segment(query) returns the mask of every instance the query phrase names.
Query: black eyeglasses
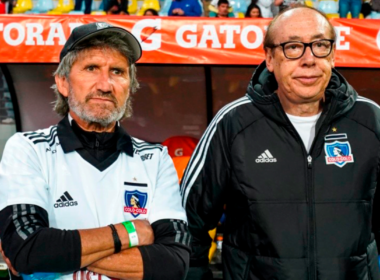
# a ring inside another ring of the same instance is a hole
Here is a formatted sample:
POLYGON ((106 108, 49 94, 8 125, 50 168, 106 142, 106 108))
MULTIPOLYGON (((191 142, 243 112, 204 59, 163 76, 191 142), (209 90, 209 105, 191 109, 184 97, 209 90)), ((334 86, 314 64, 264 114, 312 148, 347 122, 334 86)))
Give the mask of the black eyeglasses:
POLYGON ((328 39, 322 39, 320 40, 313 41, 309 43, 305 43, 300 41, 290 41, 279 44, 272 45, 268 48, 275 48, 280 46, 283 48, 283 52, 286 58, 291 59, 297 59, 303 56, 307 47, 310 47, 313 55, 318 58, 322 58, 326 57, 331 53, 334 42, 334 40, 328 39))

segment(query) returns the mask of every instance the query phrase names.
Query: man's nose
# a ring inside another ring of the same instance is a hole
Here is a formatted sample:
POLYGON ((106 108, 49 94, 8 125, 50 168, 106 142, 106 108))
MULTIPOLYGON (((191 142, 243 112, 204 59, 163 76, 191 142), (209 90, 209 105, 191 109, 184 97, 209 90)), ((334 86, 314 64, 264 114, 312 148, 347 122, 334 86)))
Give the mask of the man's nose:
POLYGON ((312 52, 311 47, 312 46, 307 46, 303 55, 301 58, 301 62, 304 64, 308 65, 312 65, 315 64, 315 60, 316 58, 312 52))
POLYGON ((97 85, 97 90, 99 90, 103 92, 111 92, 112 88, 112 84, 110 74, 108 70, 104 70, 100 72, 96 85, 97 85))

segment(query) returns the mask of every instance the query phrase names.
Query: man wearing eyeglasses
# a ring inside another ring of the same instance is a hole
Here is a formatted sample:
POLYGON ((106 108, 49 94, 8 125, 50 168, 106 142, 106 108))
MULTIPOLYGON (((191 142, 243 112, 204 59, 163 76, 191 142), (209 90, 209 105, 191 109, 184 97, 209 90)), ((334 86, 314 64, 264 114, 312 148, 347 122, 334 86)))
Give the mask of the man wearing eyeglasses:
POLYGON ((245 96, 227 105, 217 114, 197 146, 183 177, 181 188, 182 202, 186 208, 190 231, 193 236, 191 266, 187 279, 212 279, 208 264, 208 253, 211 241, 207 231, 215 227, 226 204, 226 219, 222 254, 225 280, 274 280, 321 280, 380 279, 376 241, 380 244, 379 195, 376 191, 380 158, 380 110, 376 103, 359 95, 334 68, 335 44, 336 35, 333 27, 324 14, 314 9, 302 6, 296 6, 284 11, 270 22, 264 42, 265 62, 257 68, 250 82, 245 96))

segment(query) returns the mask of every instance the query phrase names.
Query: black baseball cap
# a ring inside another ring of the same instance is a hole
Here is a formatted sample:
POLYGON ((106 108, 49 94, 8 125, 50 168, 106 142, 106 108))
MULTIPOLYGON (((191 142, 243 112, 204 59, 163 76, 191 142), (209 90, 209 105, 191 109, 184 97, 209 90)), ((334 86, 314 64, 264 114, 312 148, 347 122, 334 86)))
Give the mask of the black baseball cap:
POLYGON ((132 59, 131 63, 135 63, 141 57, 142 53, 141 46, 136 37, 126 30, 122 28, 113 26, 108 23, 104 22, 95 22, 93 23, 85 24, 77 27, 73 30, 67 41, 64 46, 60 54, 60 61, 71 51, 80 43, 92 37, 102 34, 110 32, 114 32, 119 34, 122 39, 126 42, 131 49, 132 53, 132 59))

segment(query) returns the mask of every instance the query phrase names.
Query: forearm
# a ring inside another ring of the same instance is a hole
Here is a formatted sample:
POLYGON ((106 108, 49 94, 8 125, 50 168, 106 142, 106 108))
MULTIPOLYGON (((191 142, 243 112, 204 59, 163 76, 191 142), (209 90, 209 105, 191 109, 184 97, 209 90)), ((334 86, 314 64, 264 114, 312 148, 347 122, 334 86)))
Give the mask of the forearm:
POLYGON ((79 233, 75 231, 57 230, 59 229, 49 228, 47 212, 40 207, 33 205, 27 205, 17 205, 9 206, 0 211, 0 236, 4 252, 11 262, 15 269, 22 273, 32 273, 36 271, 55 272, 65 272, 79 269, 80 265, 80 258, 81 250, 79 233))
MULTIPOLYGON (((81 230, 62 230, 49 227, 47 212, 40 207, 33 205, 16 205, 7 207, 0 212, 0 237, 3 242, 3 247, 5 254, 10 260, 15 269, 19 272, 29 274, 35 272, 65 272, 74 271, 113 254, 115 250, 111 227, 104 227, 95 229, 81 230)), ((147 221, 135 221, 136 231, 140 241, 140 245, 152 244, 154 239, 152 228, 147 221)), ((126 230, 122 224, 117 224, 115 227, 121 242, 121 251, 129 247, 129 236, 126 230)))
MULTIPOLYGON (((114 246, 114 240, 113 240, 111 228, 107 226, 107 227, 100 228, 96 229, 80 230, 79 231, 81 242, 81 267, 85 267, 95 262, 113 254, 115 249, 114 246)), ((115 226, 122 245, 121 250, 126 250, 129 246, 129 238, 128 234, 126 230, 122 224, 117 224, 115 226)))
POLYGON ((153 244, 129 249, 96 262, 88 266, 88 270, 98 273, 106 275, 113 278, 140 280, 149 280, 184 279, 189 266, 190 249, 189 244, 190 237, 185 222, 178 220, 161 220, 152 224, 155 236, 155 243, 153 244))
POLYGON ((133 280, 143 280, 143 262, 141 254, 138 248, 130 248, 119 253, 111 255, 93 263, 87 267, 87 269, 96 273, 105 275, 114 278, 133 280))

